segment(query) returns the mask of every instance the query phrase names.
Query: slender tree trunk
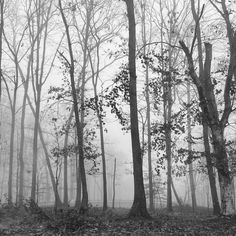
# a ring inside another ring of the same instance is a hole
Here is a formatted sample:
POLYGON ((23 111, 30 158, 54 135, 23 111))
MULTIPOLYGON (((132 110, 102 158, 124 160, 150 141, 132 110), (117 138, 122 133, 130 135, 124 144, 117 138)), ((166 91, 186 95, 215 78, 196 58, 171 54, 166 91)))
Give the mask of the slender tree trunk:
POLYGON ((39 122, 40 108, 40 104, 41 92, 38 91, 36 104, 35 117, 34 131, 33 144, 33 157, 32 174, 31 191, 31 200, 35 202, 36 200, 36 194, 37 176, 37 171, 38 153, 38 138, 39 122))
MULTIPOLYGON (((146 85, 145 90, 145 96, 147 108, 146 112, 147 118, 147 141, 148 153, 147 151, 148 157, 148 169, 149 189, 149 207, 152 212, 154 209, 154 201, 153 182, 152 162, 152 155, 151 157, 152 152, 151 141, 151 126, 150 109, 151 111, 150 104, 150 100, 149 81, 149 64, 147 60, 145 63, 145 81, 146 85)), ((144 48, 144 55, 145 57, 147 53, 146 46, 147 42, 146 23, 146 1, 144 0, 145 1, 141 1, 142 21, 142 33, 144 48)))
POLYGON ((129 67, 130 81, 129 85, 130 101, 130 109, 131 131, 132 152, 133 160, 133 164, 134 186, 134 199, 132 207, 129 213, 129 216, 132 217, 140 216, 148 218, 150 217, 147 211, 146 203, 146 199, 145 195, 143 178, 142 159, 142 155, 140 145, 139 133, 138 122, 137 101, 136 78, 136 60, 135 62, 136 54, 136 40, 134 6, 133 0, 125 0, 127 7, 129 27, 129 67))
POLYGON ((116 190, 115 192, 116 188, 115 185, 116 187, 116 159, 115 157, 114 163, 113 178, 113 190, 112 205, 113 210, 115 207, 115 200, 116 190))
POLYGON ((14 83, 13 101, 11 101, 9 89, 6 90, 8 90, 8 94, 11 105, 11 128, 10 141, 9 160, 9 169, 8 176, 9 174, 8 181, 8 204, 11 205, 12 205, 12 194, 13 188, 12 190, 13 176, 13 167, 14 153, 14 149, 15 131, 16 113, 16 101, 17 97, 18 81, 18 69, 17 60, 16 57, 14 61, 15 63, 15 74, 16 72, 14 83))
POLYGON ((0 0, 0 22, 1 20, 0 25, 0 100, 1 102, 2 92, 2 47, 3 49, 2 45, 3 41, 2 38, 3 40, 4 23, 4 0, 0 0))
POLYGON ((180 208, 181 207, 183 206, 182 201, 178 195, 177 191, 176 190, 172 179, 171 178, 171 183, 172 189, 173 191, 178 204, 179 204, 180 208))
POLYGON ((19 154, 20 169, 19 178, 20 183, 19 184, 19 204, 21 207, 23 203, 24 193, 24 156, 23 158, 24 152, 25 134, 25 121, 26 105, 26 101, 28 90, 28 86, 29 80, 25 81, 25 90, 23 100, 22 108, 21 123, 20 147, 19 154))
POLYGON ((193 165, 192 160, 193 162, 192 155, 192 143, 191 128, 191 124, 190 107, 191 102, 190 91, 190 83, 188 80, 187 85, 187 102, 188 106, 187 111, 187 122, 188 140, 188 149, 189 157, 188 157, 190 161, 189 166, 189 172, 190 188, 191 192, 192 206, 193 212, 195 212, 197 205, 195 189, 195 186, 193 172, 193 165))
MULTIPOLYGON (((172 200, 171 181, 172 183, 172 151, 171 128, 171 124, 172 104, 172 92, 171 77, 171 73, 170 71, 168 76, 163 78, 166 81, 163 81, 163 88, 164 108, 164 115, 165 135, 166 148, 167 168, 167 209, 169 212, 173 211, 172 200)), ((169 62, 169 69, 171 69, 171 62, 169 62)))
MULTIPOLYGON (((81 177, 79 164, 78 157, 77 153, 75 154, 76 162, 76 195, 75 208, 78 209, 80 208, 81 202, 81 189, 82 191, 81 186, 82 188, 81 183, 81 177)), ((76 142, 76 136, 75 138, 75 144, 76 142)))
POLYGON ((63 205, 60 198, 57 187, 57 183, 56 183, 54 175, 52 169, 51 165, 50 160, 49 154, 44 140, 42 130, 40 126, 39 127, 39 135, 41 143, 42 144, 45 156, 48 169, 50 177, 53 190, 55 199, 55 208, 58 209, 62 208, 62 204, 63 205))
MULTIPOLYGON (((79 111, 78 106, 76 89, 74 75, 74 60, 72 46, 70 36, 69 27, 66 20, 63 10, 61 2, 61 0, 58 0, 59 7, 63 22, 65 27, 68 45, 69 52, 70 56, 70 65, 69 63, 70 69, 70 79, 72 91, 73 103, 75 116, 77 132, 79 149, 79 161, 80 171, 82 186, 83 193, 82 196, 82 201, 80 207, 80 212, 83 213, 87 212, 88 208, 88 194, 87 189, 86 176, 84 164, 84 160, 83 139, 83 120, 80 123, 79 115, 79 111)), ((81 98, 84 99, 84 95, 85 71, 82 79, 81 98)), ((83 101, 81 101, 82 111, 84 110, 83 103, 83 101)), ((82 119, 84 117, 82 114, 82 119)))
MULTIPOLYGON (((12 114, 11 124, 10 147, 9 161, 8 184, 8 204, 11 205, 12 205, 12 192, 13 174, 13 168, 14 150, 14 143, 15 125, 15 105, 16 100, 15 102, 14 100, 11 112, 12 114)), ((15 93, 14 97, 16 95, 15 93)))
POLYGON ((101 144, 102 158, 103 175, 103 211, 107 210, 108 205, 107 204, 107 185, 106 168, 106 162, 105 153, 104 140, 103 123, 103 122, 99 114, 96 115, 98 115, 100 131, 100 140, 101 144))
POLYGON ((68 207, 68 154, 67 150, 68 144, 69 132, 72 119, 74 111, 72 108, 71 110, 68 121, 67 122, 65 133, 64 146, 64 190, 64 208, 67 209, 68 207))
POLYGON ((104 136, 103 125, 102 114, 100 114, 98 101, 97 88, 97 80, 95 83, 95 81, 93 82, 94 88, 94 95, 96 100, 95 104, 96 106, 96 110, 97 118, 99 122, 100 140, 101 151, 102 157, 102 165, 103 173, 102 171, 103 181, 103 211, 106 211, 108 206, 107 203, 107 185, 106 168, 106 160, 105 153, 104 136))
MULTIPOLYGON (((171 144, 171 131, 170 124, 171 126, 170 119, 170 114, 169 111, 167 115, 168 117, 167 122, 164 124, 166 125, 165 132, 166 147, 167 165, 167 209, 169 212, 173 211, 172 202, 172 193, 171 189, 172 175, 172 161, 171 144)), ((168 103, 168 108, 169 106, 169 101, 168 103)))
POLYGON ((204 114, 202 114, 203 126, 203 135, 205 151, 207 165, 208 175, 210 186, 212 199, 213 209, 213 214, 215 215, 219 215, 220 213, 220 206, 216 187, 215 176, 213 169, 213 165, 211 157, 209 141, 209 135, 208 128, 209 130, 204 114))

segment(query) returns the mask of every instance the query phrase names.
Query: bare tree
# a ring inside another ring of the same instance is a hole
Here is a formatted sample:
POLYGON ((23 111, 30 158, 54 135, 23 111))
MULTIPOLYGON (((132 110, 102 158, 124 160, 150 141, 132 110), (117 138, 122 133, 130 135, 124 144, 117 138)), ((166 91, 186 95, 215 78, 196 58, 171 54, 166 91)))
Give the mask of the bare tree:
POLYGON ((30 3, 31 9, 30 8, 31 14, 29 31, 30 35, 32 41, 37 34, 34 53, 33 58, 33 63, 31 63, 31 69, 32 85, 34 94, 35 112, 34 134, 33 141, 33 158, 32 175, 31 194, 31 198, 34 202, 36 199, 36 190, 38 153, 38 144, 39 124, 40 114, 41 98, 42 88, 50 73, 45 74, 44 75, 47 44, 47 39, 49 31, 49 21, 51 17, 52 1, 49 2, 45 1, 38 1, 30 3))
MULTIPOLYGON (((80 118, 78 106, 77 95, 75 83, 75 76, 74 59, 71 41, 69 28, 62 6, 61 0, 58 1, 59 8, 64 25, 66 32, 67 41, 68 45, 70 60, 69 62, 66 58, 64 58, 66 61, 69 67, 70 79, 72 91, 73 103, 77 131, 77 135, 79 148, 79 161, 80 171, 82 183, 82 192, 83 190, 82 201, 80 207, 80 211, 81 213, 85 213, 88 209, 88 198, 87 187, 85 169, 84 164, 84 160, 83 139, 83 124, 81 119, 80 121, 80 118)), ((85 67, 82 71, 83 77, 84 79, 85 75, 85 67)), ((82 91, 84 87, 85 80, 83 80, 82 85, 82 91)), ((84 56, 84 61, 86 61, 86 53, 84 56)), ((85 95, 81 94, 81 98, 85 95)))

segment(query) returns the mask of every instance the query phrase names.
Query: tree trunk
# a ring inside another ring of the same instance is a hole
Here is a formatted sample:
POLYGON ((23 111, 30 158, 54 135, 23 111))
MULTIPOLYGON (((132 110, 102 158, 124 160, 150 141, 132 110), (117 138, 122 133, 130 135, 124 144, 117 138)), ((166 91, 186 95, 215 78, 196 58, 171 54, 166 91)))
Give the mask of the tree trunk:
POLYGON ((207 165, 208 175, 210 186, 212 199, 213 209, 213 214, 215 215, 219 215, 220 213, 220 206, 216 187, 215 176, 213 169, 213 165, 211 157, 209 141, 209 134, 208 129, 209 129, 205 119, 204 114, 202 114, 203 126, 203 135, 205 151, 207 165))
POLYGON ((166 148, 167 166, 167 209, 169 212, 173 211, 172 204, 172 194, 171 190, 172 174, 172 161, 171 144, 171 131, 170 124, 171 126, 170 120, 170 116, 169 111, 167 115, 168 117, 167 122, 165 122, 166 127, 165 130, 165 136, 166 148))
POLYGON ((188 151, 189 155, 188 157, 190 162, 189 165, 189 172, 190 188, 191 192, 192 206, 193 212, 195 212, 197 205, 195 189, 195 186, 193 172, 193 168, 192 147, 192 143, 191 128, 191 124, 190 107, 191 102, 190 93, 190 83, 188 80, 187 85, 187 102, 188 106, 187 111, 187 122, 188 140, 188 151))
POLYGON ((103 123, 103 122, 98 112, 97 116, 98 115, 100 131, 100 140, 101 144, 102 158, 103 175, 103 211, 107 210, 108 205, 107 204, 107 185, 106 168, 106 162, 105 153, 104 140, 103 123))
POLYGON ((12 205, 12 193, 13 173, 13 169, 14 151, 15 130, 16 116, 16 101, 17 97, 18 81, 18 70, 17 59, 16 57, 14 61, 15 63, 15 74, 16 72, 14 83, 14 87, 13 98, 11 101, 10 93, 8 87, 7 88, 9 99, 11 107, 11 124, 10 141, 9 160, 9 169, 8 176, 9 174, 8 181, 8 204, 11 205, 12 205))
MULTIPOLYGON (((145 63, 145 84, 146 82, 145 89, 145 95, 147 110, 146 108, 147 126, 147 142, 148 152, 147 150, 148 158, 148 170, 149 190, 149 207, 150 211, 154 211, 154 201, 153 182, 152 159, 151 134, 151 126, 150 109, 151 111, 150 104, 150 100, 149 81, 149 64, 147 60, 145 63)), ((146 1, 144 0, 145 1, 141 1, 142 21, 142 33, 144 49, 143 53, 145 57, 147 53, 146 47, 147 43, 146 20, 146 1)), ((144 131, 143 134, 144 136, 144 131)), ((144 146, 144 141, 143 144, 144 146)))
POLYGON ((39 135, 41 142, 41 143, 43 147, 45 156, 48 169, 50 177, 53 190, 55 199, 55 208, 58 209, 62 208, 62 203, 57 189, 57 185, 55 180, 51 165, 50 160, 49 154, 44 140, 42 130, 40 126, 39 127, 39 135))
POLYGON ((172 178, 171 180, 171 185, 176 199, 178 204, 179 204, 180 207, 184 206, 183 205, 182 201, 179 197, 174 185, 172 178))
MULTIPOLYGON (((8 204, 11 205, 12 205, 12 192, 13 174, 13 168, 14 150, 14 144, 15 126, 15 102, 17 101, 14 101, 13 104, 11 111, 12 115, 11 123, 11 127, 10 146, 9 163, 9 169, 8 176, 9 174, 8 181, 8 204)), ((14 97, 16 95, 15 93, 14 97)), ((14 100, 16 99, 15 97, 14 100)))
MULTIPOLYGON (((76 195, 75 208, 78 209, 80 208, 81 202, 81 180, 80 169, 79 165, 78 156, 76 152, 76 158, 75 156, 76 160, 76 195)), ((76 136, 75 138, 75 144, 76 142, 76 136)))
POLYGON ((25 81, 24 89, 25 89, 23 100, 22 108, 21 123, 21 129, 20 142, 19 159, 20 165, 19 182, 20 180, 19 187, 19 204, 21 207, 23 203, 24 193, 24 156, 23 158, 24 152, 25 134, 25 122, 26 104, 26 99, 28 91, 28 86, 29 80, 25 81))
MULTIPOLYGON (((168 77, 162 77, 163 81, 162 80, 163 86, 163 96, 164 102, 163 100, 164 116, 165 136, 166 149, 167 167, 167 209, 169 212, 173 211, 172 200, 171 181, 172 183, 172 150, 171 129, 171 124, 172 104, 172 93, 171 76, 171 72, 166 76, 168 77)), ((169 62, 169 70, 171 67, 171 62, 169 62)))
POLYGON ((139 131, 138 124, 137 101, 136 76, 136 37, 135 26, 134 5, 133 0, 125 0, 127 7, 129 26, 129 67, 130 81, 129 85, 130 101, 130 109, 131 131, 132 152, 133 160, 133 164, 134 186, 134 199, 132 207, 129 213, 129 217, 136 217, 140 216, 144 217, 149 218, 150 216, 147 211, 146 204, 146 200, 144 188, 143 178, 142 159, 142 155, 140 146, 139 131))
POLYGON ((113 178, 113 190, 112 205, 113 210, 115 207, 115 198, 116 190, 115 192, 116 188, 115 185, 116 187, 116 159, 115 157, 114 163, 113 178))
POLYGON ((221 197, 221 214, 225 215, 229 215, 234 213, 235 211, 233 203, 233 193, 232 180, 232 176, 229 170, 227 152, 226 153, 224 134, 224 129, 220 128, 217 126, 212 126, 211 128, 213 144, 214 149, 216 158, 216 166, 218 173, 221 197))
POLYGON ((72 108, 68 119, 65 132, 64 147, 64 190, 64 208, 67 209, 68 207, 68 151, 67 153, 68 142, 69 132, 72 119, 74 111, 73 108, 72 108))
POLYGON ((40 100, 41 94, 38 90, 37 100, 35 106, 36 104, 35 119, 34 129, 33 146, 33 157, 32 174, 31 191, 31 200, 35 202, 36 200, 36 193, 37 171, 38 153, 38 136, 39 124, 40 106, 40 100))

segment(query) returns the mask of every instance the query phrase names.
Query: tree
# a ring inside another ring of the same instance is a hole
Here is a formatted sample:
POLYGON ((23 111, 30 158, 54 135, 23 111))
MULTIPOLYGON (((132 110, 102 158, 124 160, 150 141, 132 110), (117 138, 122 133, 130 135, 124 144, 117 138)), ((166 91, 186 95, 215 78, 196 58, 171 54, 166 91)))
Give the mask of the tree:
POLYGON ((134 5, 133 0, 125 0, 127 8, 129 28, 129 73, 130 79, 129 83, 130 103, 130 111, 131 133, 132 148, 133 164, 134 186, 134 199, 133 204, 129 213, 129 217, 134 217, 141 216, 146 218, 150 217, 147 211, 146 204, 146 200, 144 188, 143 178, 142 159, 142 155, 140 145, 139 132, 138 123, 137 100, 136 77, 136 35, 135 24, 134 5))
POLYGON ((188 106, 187 111, 187 120, 188 144, 188 158, 190 162, 189 165, 189 178, 191 195, 192 205, 193 212, 195 212, 197 205, 196 194, 195 189, 195 185, 193 173, 193 165, 192 148, 192 144, 191 119, 190 110, 191 102, 190 85, 190 81, 187 81, 187 102, 188 106))
POLYGON ((215 215, 219 215, 221 210, 218 198, 217 190, 216 186, 215 175, 213 168, 213 163, 211 155, 209 140, 209 129, 206 118, 204 114, 202 114, 202 118, 203 134, 203 139, 204 143, 205 153, 206 158, 208 175, 210 186, 212 199, 213 209, 213 214, 215 215))
MULTIPOLYGON (((72 45, 71 41, 69 28, 62 6, 61 0, 58 0, 58 3, 60 12, 66 32, 70 61, 69 61, 65 58, 64 58, 66 61, 69 68, 70 79, 72 92, 73 102, 75 117, 76 124, 77 134, 79 149, 79 162, 80 172, 82 184, 82 201, 80 207, 80 212, 83 213, 87 212, 88 208, 88 198, 87 187, 85 169, 84 164, 84 160, 83 139, 83 125, 82 120, 80 120, 78 105, 76 88, 75 83, 74 72, 75 74, 74 67, 74 59, 72 45)), ((81 74, 85 74, 84 68, 81 74)), ((83 79, 83 85, 85 81, 83 79)), ((83 95, 80 96, 83 97, 83 95)))
POLYGON ((205 56, 205 62, 203 62, 204 58, 203 51, 203 45, 201 35, 201 27, 200 20, 203 13, 204 7, 197 14, 195 7, 194 1, 191 0, 191 4, 192 12, 195 23, 195 30, 191 47, 190 50, 182 40, 179 42, 182 48, 188 61, 188 65, 189 73, 197 89, 202 112, 206 117, 207 123, 211 130, 214 153, 216 161, 216 166, 218 173, 221 196, 221 213, 224 215, 228 215, 234 213, 233 200, 232 174, 229 168, 228 157, 226 149, 224 133, 229 117, 233 110, 232 93, 234 86, 233 79, 236 75, 236 33, 230 20, 229 11, 227 8, 225 0, 219 1, 221 2, 210 1, 211 3, 220 14, 224 21, 226 26, 227 38, 229 45, 229 62, 227 66, 227 72, 224 78, 225 83, 224 86, 224 93, 223 102, 224 106, 222 116, 216 101, 215 91, 211 75, 212 53, 212 44, 208 42, 204 42, 205 56), (199 73, 196 71, 193 58, 193 51, 196 39, 197 40, 199 73), (218 7, 218 3, 222 8, 218 7))
POLYGON ((38 151, 38 139, 40 118, 40 114, 41 98, 42 88, 45 82, 49 75, 50 69, 46 75, 44 74, 45 66, 46 54, 47 44, 47 40, 49 28, 49 21, 51 17, 52 1, 48 3, 45 1, 37 1, 34 3, 30 3, 31 8, 30 10, 32 15, 28 15, 28 19, 30 22, 29 32, 32 41, 36 35, 39 37, 36 37, 35 50, 33 57, 33 63, 31 63, 31 69, 32 85, 34 94, 35 112, 34 132, 33 143, 33 158, 32 173, 31 196, 31 200, 34 201, 36 200, 36 189, 37 173, 38 151))
MULTIPOLYGON (((145 95, 146 103, 147 109, 146 107, 147 127, 147 145, 148 163, 149 193, 149 207, 152 212, 154 209, 154 201, 153 180, 152 159, 151 132, 151 114, 150 93, 150 88, 149 84, 150 80, 149 75, 149 64, 148 60, 145 60, 145 95)), ((151 45, 147 46, 148 41, 146 25, 147 23, 146 16, 147 18, 146 5, 146 1, 141 0, 140 5, 141 5, 141 9, 142 31, 143 49, 143 53, 144 57, 147 57, 150 52, 150 46, 151 45)), ((151 41, 152 33, 153 32, 149 32, 149 41, 151 41)))

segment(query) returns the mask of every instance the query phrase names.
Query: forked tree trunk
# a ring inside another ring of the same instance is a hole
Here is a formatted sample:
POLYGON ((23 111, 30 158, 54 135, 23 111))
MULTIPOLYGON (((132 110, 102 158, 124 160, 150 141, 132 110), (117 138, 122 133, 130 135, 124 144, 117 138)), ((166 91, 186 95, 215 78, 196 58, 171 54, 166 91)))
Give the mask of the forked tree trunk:
MULTIPOLYGON (((76 125, 78 142, 79 150, 79 161, 80 171, 82 186, 82 199, 80 207, 80 213, 86 213, 88 209, 88 197, 87 186, 85 169, 84 162, 83 138, 83 120, 80 120, 78 105, 76 88, 75 83, 74 72, 74 61, 72 45, 70 36, 69 27, 63 11, 61 0, 58 0, 59 9, 61 14, 62 19, 65 27, 68 46, 70 58, 70 62, 68 65, 70 69, 69 71, 70 75, 70 79, 72 92, 73 104, 75 116, 76 125)), ((82 76, 82 90, 81 94, 82 100, 84 95, 85 71, 82 76)), ((84 108, 82 103, 82 113, 84 108)), ((83 119, 83 115, 80 117, 83 119)), ((86 45, 85 48, 87 48, 86 45)))
POLYGON ((236 75, 236 37, 235 30, 231 22, 230 16, 230 12, 227 8, 226 1, 224 0, 217 2, 210 0, 210 2, 223 19, 225 23, 227 32, 227 37, 229 45, 229 62, 227 66, 227 72, 225 76, 225 81, 223 99, 223 111, 221 117, 217 105, 214 88, 214 86, 211 77, 212 47, 211 43, 205 43, 205 57, 203 57, 202 43, 201 38, 200 19, 203 14, 204 4, 200 14, 198 8, 198 14, 195 8, 195 4, 194 0, 191 0, 191 7, 194 20, 196 25, 194 37, 190 51, 183 41, 179 42, 188 60, 189 73, 191 76, 193 81, 197 88, 198 92, 201 110, 206 116, 207 123, 211 130, 215 159, 216 157, 216 166, 218 173, 221 196, 221 213, 224 215, 230 215, 236 212, 233 206, 232 174, 229 168, 224 136, 224 131, 228 121, 229 117, 233 110, 232 105, 233 104, 232 100, 231 87, 236 75), (194 62, 193 61, 193 51, 196 39, 197 39, 199 66, 199 75, 197 75, 194 62), (222 6, 218 8, 217 3, 222 6), (203 63, 203 59, 205 58, 204 66, 203 63))
POLYGON ((35 113, 33 145, 33 160, 32 173, 31 196, 31 200, 34 201, 36 200, 36 192, 37 176, 38 154, 38 144, 39 126, 40 118, 41 96, 42 88, 47 78, 48 74, 45 76, 44 71, 45 67, 46 51, 48 32, 48 28, 51 11, 52 6, 52 2, 49 1, 47 7, 46 5, 47 1, 36 1, 34 4, 35 16, 31 19, 29 18, 28 20, 32 26, 33 30, 30 30, 30 36, 32 41, 36 40, 35 45, 36 45, 35 50, 35 56, 32 57, 34 63, 31 64, 31 70, 32 84, 34 93, 35 109, 35 113), (36 39, 33 38, 37 35, 36 39))
POLYGON ((136 37, 134 9, 134 5, 133 0, 125 0, 127 8, 128 15, 129 29, 129 67, 130 81, 129 85, 130 101, 130 109, 131 131, 132 152, 133 160, 133 164, 134 186, 134 199, 132 207, 129 213, 129 217, 136 217, 140 216, 144 217, 149 218, 150 216, 147 211, 146 203, 146 199, 145 195, 143 178, 142 159, 142 155, 140 145, 139 132, 138 123, 137 100, 136 77, 136 37))

